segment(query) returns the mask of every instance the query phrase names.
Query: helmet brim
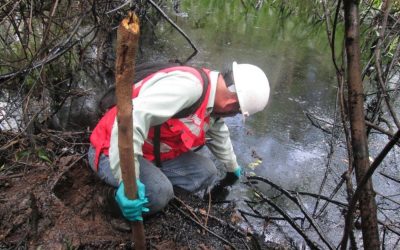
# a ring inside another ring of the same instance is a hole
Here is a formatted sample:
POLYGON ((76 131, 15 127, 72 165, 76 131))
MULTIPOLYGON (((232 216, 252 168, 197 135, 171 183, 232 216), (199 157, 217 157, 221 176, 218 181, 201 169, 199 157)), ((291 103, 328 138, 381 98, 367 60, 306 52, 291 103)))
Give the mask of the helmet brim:
POLYGON ((255 65, 247 64, 238 64, 235 60, 232 64, 232 68, 233 78, 238 99, 242 115, 245 118, 264 109, 269 99, 270 89, 268 80, 263 70, 255 65))
POLYGON ((243 120, 246 120, 244 119, 250 115, 246 112, 245 113, 243 108, 244 102, 242 96, 240 93, 242 91, 241 87, 243 83, 238 74, 238 65, 236 61, 235 60, 232 64, 232 71, 235 88, 239 103, 241 109, 241 113, 243 117, 243 120))

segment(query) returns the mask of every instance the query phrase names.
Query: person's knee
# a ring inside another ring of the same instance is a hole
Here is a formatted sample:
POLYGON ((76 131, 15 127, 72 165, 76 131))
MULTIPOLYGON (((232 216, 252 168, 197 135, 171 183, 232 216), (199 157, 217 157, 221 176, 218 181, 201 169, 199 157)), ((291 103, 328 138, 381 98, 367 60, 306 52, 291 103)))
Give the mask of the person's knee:
POLYGON ((205 189, 212 185, 217 177, 218 171, 211 159, 207 158, 203 158, 201 162, 202 162, 201 166, 199 166, 200 170, 197 174, 197 179, 193 182, 198 184, 194 185, 192 192, 193 191, 197 191, 205 189))
POLYGON ((172 160, 167 162, 163 166, 163 171, 168 177, 174 185, 183 189, 190 192, 196 192, 207 188, 214 183, 217 173, 217 169, 214 164, 212 160, 195 152, 190 151, 172 160))
POLYGON ((166 207, 169 202, 174 196, 173 186, 172 186, 171 182, 167 181, 164 182, 151 185, 151 189, 148 193, 147 195, 149 200, 149 202, 147 206, 149 209, 148 215, 150 215, 160 211, 165 207, 166 207))
POLYGON ((172 184, 167 177, 163 174, 161 170, 143 157, 139 157, 140 167, 140 179, 145 185, 145 194, 149 201, 146 207, 150 210, 147 214, 153 214, 157 212, 162 210, 174 196, 172 184))
POLYGON ((207 184, 207 186, 211 185, 215 179, 218 173, 218 171, 214 164, 212 160, 207 158, 207 159, 203 161, 203 167, 204 171, 201 172, 203 176, 202 177, 204 181, 205 184, 207 184))

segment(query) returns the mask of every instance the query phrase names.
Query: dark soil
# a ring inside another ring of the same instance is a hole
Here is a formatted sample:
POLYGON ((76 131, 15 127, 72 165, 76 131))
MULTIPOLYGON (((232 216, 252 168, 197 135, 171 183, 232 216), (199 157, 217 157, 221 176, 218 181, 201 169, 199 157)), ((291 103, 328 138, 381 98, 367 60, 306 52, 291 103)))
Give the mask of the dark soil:
MULTIPOLYGON (((0 176, 0 249, 134 249, 129 225, 113 206, 112 200, 113 190, 101 182, 88 167, 85 156, 77 155, 60 157, 53 165, 42 163, 29 165, 0 176)), ((240 229, 234 224, 242 218, 236 214, 233 204, 214 205, 196 196, 175 194, 179 196, 167 206, 164 211, 144 220, 147 248, 150 249, 278 249, 273 247, 263 246, 255 236, 240 229)))

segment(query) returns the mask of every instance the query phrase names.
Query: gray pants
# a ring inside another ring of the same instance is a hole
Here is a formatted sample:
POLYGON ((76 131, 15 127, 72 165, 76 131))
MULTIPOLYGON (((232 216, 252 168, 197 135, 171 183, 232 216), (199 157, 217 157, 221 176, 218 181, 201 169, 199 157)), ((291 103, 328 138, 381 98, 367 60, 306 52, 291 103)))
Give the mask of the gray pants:
MULTIPOLYGON (((139 156, 140 170, 140 180, 145 186, 145 193, 149 200, 147 207, 151 210, 148 214, 152 214, 163 209, 174 196, 173 189, 173 185, 190 192, 196 192, 206 188, 213 184, 217 176, 217 170, 212 160, 195 152, 189 151, 172 160, 164 161, 161 168, 156 167, 153 163, 139 156)), ((91 146, 88 153, 89 162, 91 167, 103 181, 112 186, 117 187, 119 186, 118 180, 112 175, 108 156, 101 154, 100 156, 97 173, 95 170, 94 164, 95 150, 91 146)))

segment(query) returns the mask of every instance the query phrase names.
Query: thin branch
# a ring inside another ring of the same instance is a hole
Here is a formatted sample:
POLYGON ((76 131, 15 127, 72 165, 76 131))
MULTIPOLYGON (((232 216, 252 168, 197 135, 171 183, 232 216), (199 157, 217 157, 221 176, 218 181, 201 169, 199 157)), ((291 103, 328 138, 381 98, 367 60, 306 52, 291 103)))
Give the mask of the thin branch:
POLYGON ((216 233, 212 231, 208 228, 204 226, 200 223, 194 219, 178 207, 176 205, 172 204, 170 205, 173 207, 183 215, 187 218, 189 219, 197 225, 208 232, 209 233, 213 235, 219 239, 226 244, 233 248, 231 249, 236 249, 233 244, 226 239, 216 233))
POLYGON ((396 178, 392 176, 390 176, 382 172, 380 172, 381 175, 389 179, 398 183, 400 183, 400 179, 396 178))
MULTIPOLYGON (((329 249, 335 249, 335 247, 333 247, 333 244, 329 242, 329 241, 312 217, 309 215, 301 201, 298 196, 294 196, 288 191, 282 188, 266 178, 261 177, 257 176, 251 176, 247 178, 250 180, 256 180, 261 181, 268 184, 274 188, 278 190, 284 194, 298 206, 309 222, 313 227, 321 239, 326 245, 329 249)), ((266 202, 270 203, 267 199, 266 202)), ((285 217, 283 214, 282 215, 285 217)))
MULTIPOLYGON (((329 197, 329 199, 333 199, 333 198, 337 193, 340 189, 345 181, 344 177, 343 179, 342 177, 340 181, 335 188, 331 193, 329 197)), ((321 208, 317 214, 316 215, 318 218, 321 215, 328 205, 328 203, 329 205, 328 200, 321 208)), ((346 205, 347 207, 347 204, 346 205)))
POLYGON ((165 18, 180 34, 186 39, 193 49, 195 51, 183 62, 185 63, 187 62, 198 53, 198 51, 196 47, 190 39, 182 29, 174 23, 172 19, 167 16, 164 12, 154 1, 150 0, 147 1, 165 18))
MULTIPOLYGON (((266 221, 276 220, 280 221, 285 220, 286 222, 286 218, 282 217, 270 216, 265 216, 258 213, 254 213, 247 212, 243 210, 239 209, 238 211, 243 215, 245 215, 256 218, 265 220, 266 221)), ((302 217, 293 217, 290 219, 295 220, 299 220, 303 221, 305 219, 302 217)), ((250 207, 253 209, 251 206, 250 207)))
MULTIPOLYGON (((12 13, 13 11, 14 13, 14 11, 19 4, 21 0, 19 0, 15 2, 14 5, 11 10, 7 13, 6 12, 4 18, 0 21, 0 25, 2 25, 2 24, 5 20, 6 18, 5 17, 12 13)), ((0 10, 2 10, 5 12, 7 11, 3 9, 8 5, 8 4, 14 2, 11 0, 10 1, 4 4, 0 7, 0 10)))
POLYGON ((255 191, 257 192, 257 193, 261 198, 261 199, 265 201, 274 208, 277 212, 281 214, 285 219, 303 238, 311 249, 321 249, 319 245, 318 247, 318 244, 309 238, 305 232, 299 227, 285 211, 275 204, 272 200, 265 196, 260 192, 255 191))
POLYGON ((386 199, 400 206, 400 202, 396 201, 397 200, 392 199, 389 197, 384 195, 379 192, 376 192, 377 195, 382 196, 383 199, 386 199))
MULTIPOLYGON (((394 134, 391 132, 380 127, 379 126, 372 123, 368 121, 365 121, 367 126, 368 126, 388 136, 390 139, 394 137, 394 134)), ((398 141, 397 145, 400 146, 400 145, 398 141)))
MULTIPOLYGON (((349 225, 351 222, 352 216, 354 212, 356 205, 357 202, 360 197, 361 191, 363 190, 363 186, 366 184, 373 174, 374 172, 383 160, 399 139, 400 137, 400 130, 398 130, 395 135, 384 148, 376 158, 367 171, 360 182, 359 183, 355 192, 349 204, 349 206, 345 222, 345 225, 349 225)), ((342 247, 347 240, 347 236, 349 235, 350 227, 345 226, 345 230, 342 241, 342 247)))
MULTIPOLYGON (((36 61, 32 63, 30 67, 26 67, 18 71, 1 75, 0 76, 0 85, 5 82, 21 75, 26 74, 31 71, 55 60, 67 52, 81 40, 71 41, 73 37, 80 27, 83 17, 81 17, 77 22, 74 28, 69 37, 68 37, 57 45, 52 48, 46 57, 36 61)), ((93 26, 93 28, 81 37, 81 39, 87 36, 91 33, 97 28, 93 26)))
POLYGON ((60 0, 55 0, 54 4, 53 2, 52 10, 48 19, 46 27, 44 33, 42 41, 42 43, 47 43, 47 37, 49 33, 52 21, 53 18, 58 5, 58 1, 60 0))
MULTIPOLYGON (((305 192, 296 192, 301 195, 308 196, 324 200, 326 200, 326 201, 334 204, 341 207, 347 207, 347 205, 346 203, 331 199, 333 198, 331 197, 329 197, 318 194, 311 193, 305 192)), ((288 191, 291 192, 295 192, 293 191, 288 191)))
POLYGON ((327 121, 322 119, 315 116, 309 112, 304 112, 304 113, 309 120, 313 126, 328 134, 332 134, 332 131, 330 131, 322 126, 320 123, 321 122, 322 122, 331 126, 333 126, 333 124, 327 121))
MULTIPOLYGON (((197 222, 197 223, 202 224, 200 218, 199 219, 195 213, 194 213, 192 208, 190 207, 184 202, 176 196, 174 196, 174 199, 184 206, 193 216, 194 218, 197 222)), ((207 226, 206 224, 205 226, 207 226)))
POLYGON ((131 0, 127 0, 126 2, 115 8, 106 12, 105 14, 109 14, 117 11, 123 8, 128 5, 133 1, 131 0))
POLYGON ((400 122, 393 108, 388 95, 385 88, 386 87, 387 79, 384 79, 383 76, 381 66, 381 49, 382 47, 384 34, 387 26, 387 22, 389 11, 388 9, 390 0, 388 0, 383 2, 382 7, 384 15, 384 17, 380 27, 379 35, 377 43, 375 50, 375 64, 377 72, 378 84, 379 82, 378 88, 380 88, 389 111, 398 129, 400 129, 400 122))
POLYGON ((388 225, 387 223, 380 221, 378 221, 378 223, 386 228, 390 231, 398 236, 400 236, 400 231, 396 230, 392 225, 388 225))
POLYGON ((339 14, 342 1, 343 0, 339 0, 337 4, 337 8, 336 9, 334 21, 333 25, 332 34, 331 51, 332 49, 331 55, 332 53, 332 59, 337 72, 342 72, 342 70, 340 70, 336 62, 336 58, 335 53, 336 55, 335 48, 336 30, 338 19, 339 14))

